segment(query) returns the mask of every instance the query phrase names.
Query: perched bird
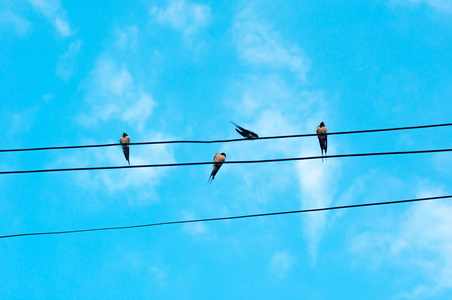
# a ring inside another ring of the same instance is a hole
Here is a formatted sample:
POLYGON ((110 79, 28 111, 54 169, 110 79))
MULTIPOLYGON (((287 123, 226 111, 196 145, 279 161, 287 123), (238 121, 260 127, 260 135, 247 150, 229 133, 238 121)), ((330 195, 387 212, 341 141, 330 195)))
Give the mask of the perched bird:
POLYGON ((123 151, 126 159, 128 162, 130 167, 129 154, 129 150, 130 136, 129 136, 125 133, 123 133, 122 138, 121 136, 119 140, 122 146, 123 151))
POLYGON ((243 128, 235 123, 231 121, 230 122, 237 127, 236 130, 238 133, 247 139, 257 139, 258 137, 258 135, 257 134, 253 132, 243 128))
POLYGON ((211 183, 218 171, 222 165, 223 162, 225 161, 226 155, 225 153, 216 153, 214 157, 214 160, 213 169, 209 178, 208 182, 208 184, 210 180, 210 184, 211 183))
POLYGON ((327 129, 325 126, 324 122, 321 122, 319 126, 317 127, 316 132, 318 137, 322 155, 322 163, 323 161, 323 153, 324 151, 326 157, 327 152, 327 129))

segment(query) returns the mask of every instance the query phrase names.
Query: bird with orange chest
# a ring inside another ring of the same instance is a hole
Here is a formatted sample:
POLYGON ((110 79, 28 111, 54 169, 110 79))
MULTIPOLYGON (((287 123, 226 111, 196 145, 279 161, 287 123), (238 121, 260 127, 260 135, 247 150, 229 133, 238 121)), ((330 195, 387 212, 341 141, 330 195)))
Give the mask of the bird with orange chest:
POLYGON ((226 154, 224 153, 216 153, 214 157, 214 160, 213 169, 210 176, 208 180, 208 184, 209 182, 211 183, 217 173, 222 165, 226 158, 226 154))
POLYGON ((125 133, 124 132, 121 138, 120 136, 120 143, 122 146, 123 151, 126 159, 128 162, 130 167, 129 154, 129 152, 130 136, 129 136, 125 133))
POLYGON ((323 154, 324 152, 326 157, 327 153, 327 129, 324 123, 325 122, 321 122, 319 126, 317 127, 316 132, 318 137, 322 155, 322 163, 323 161, 323 154))

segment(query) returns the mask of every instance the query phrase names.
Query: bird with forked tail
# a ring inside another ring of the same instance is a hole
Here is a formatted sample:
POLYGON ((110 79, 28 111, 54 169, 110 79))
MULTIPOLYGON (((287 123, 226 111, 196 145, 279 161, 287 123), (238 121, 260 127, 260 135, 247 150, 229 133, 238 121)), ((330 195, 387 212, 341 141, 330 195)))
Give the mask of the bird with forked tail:
POLYGON ((208 180, 208 184, 209 182, 211 183, 217 173, 222 165, 226 158, 226 154, 224 153, 216 153, 214 157, 214 160, 213 169, 210 176, 208 180))
POLYGON ((247 139, 256 139, 260 137, 255 133, 244 128, 231 121, 230 121, 233 125, 237 127, 236 130, 238 133, 247 139))
POLYGON ((122 137, 120 137, 120 143, 122 146, 123 151, 126 159, 128 162, 130 167, 129 154, 129 152, 130 136, 129 136, 125 133, 124 132, 122 137))
POLYGON ((327 129, 324 123, 325 122, 321 122, 319 126, 317 127, 316 132, 318 137, 322 155, 322 163, 324 154, 327 155, 327 129))

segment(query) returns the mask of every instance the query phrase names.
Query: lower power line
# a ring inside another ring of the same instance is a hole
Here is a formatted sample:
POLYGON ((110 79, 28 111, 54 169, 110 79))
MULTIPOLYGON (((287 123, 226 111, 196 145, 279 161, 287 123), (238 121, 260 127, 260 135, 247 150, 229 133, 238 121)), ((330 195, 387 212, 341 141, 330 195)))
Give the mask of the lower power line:
POLYGON ((23 233, 7 235, 1 235, 0 239, 4 239, 18 237, 45 235, 53 235, 77 233, 113 230, 122 230, 149 227, 181 224, 216 221, 230 220, 250 218, 292 214, 314 212, 333 210, 354 208, 395 204, 426 201, 452 198, 451 194, 446 196, 441 196, 421 198, 383 202, 377 202, 361 204, 348 205, 338 206, 319 208, 296 210, 276 212, 244 215, 224 217, 197 219, 188 220, 170 221, 164 222, 135 225, 111 227, 107 227, 86 229, 71 230, 28 233, 23 233))

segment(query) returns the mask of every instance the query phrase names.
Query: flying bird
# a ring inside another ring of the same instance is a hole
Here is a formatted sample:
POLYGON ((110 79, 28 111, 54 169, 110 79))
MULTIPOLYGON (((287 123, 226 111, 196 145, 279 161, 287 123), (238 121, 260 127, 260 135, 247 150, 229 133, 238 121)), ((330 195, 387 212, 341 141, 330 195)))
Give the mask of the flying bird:
POLYGON ((323 161, 323 153, 324 151, 326 157, 327 153, 327 129, 325 126, 324 122, 321 122, 319 126, 317 127, 316 132, 318 137, 322 155, 322 163, 323 161))
POLYGON ((121 136, 119 140, 122 146, 123 151, 126 159, 128 162, 130 167, 129 154, 129 150, 130 136, 129 136, 125 133, 123 133, 122 138, 121 136))
POLYGON ((226 154, 224 153, 216 153, 214 157, 214 160, 213 169, 209 178, 208 182, 208 184, 210 180, 210 184, 222 165, 226 158, 226 154))
POLYGON ((253 132, 243 128, 235 123, 231 121, 230 122, 237 127, 236 130, 238 133, 247 139, 255 139, 259 138, 257 134, 253 132))

